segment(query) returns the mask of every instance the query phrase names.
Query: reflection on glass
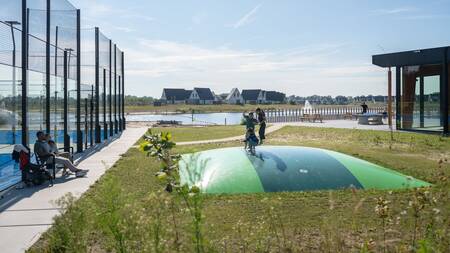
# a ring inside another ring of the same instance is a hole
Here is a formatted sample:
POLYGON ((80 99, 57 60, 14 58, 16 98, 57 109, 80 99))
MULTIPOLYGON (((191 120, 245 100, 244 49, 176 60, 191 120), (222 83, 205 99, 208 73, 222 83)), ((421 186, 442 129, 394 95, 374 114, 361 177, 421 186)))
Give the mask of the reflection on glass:
POLYGON ((45 74, 40 73, 32 71, 29 71, 28 92, 28 108, 27 113, 28 125, 28 139, 30 144, 34 143, 36 139, 36 135, 37 131, 45 131, 45 103, 46 101, 45 96, 46 92, 45 87, 45 74))
POLYGON ((441 114, 442 110, 440 104, 440 99, 441 65, 426 65, 422 66, 407 66, 402 68, 401 93, 401 125, 402 129, 408 129, 434 131, 442 131, 443 129, 441 118, 441 114))
POLYGON ((22 114, 21 105, 21 80, 16 79, 19 75, 21 69, 4 65, 0 65, 0 74, 3 78, 0 82, 0 191, 20 181, 21 177, 20 171, 18 167, 11 159, 11 154, 14 144, 19 144, 22 142, 21 133, 21 118, 22 114))

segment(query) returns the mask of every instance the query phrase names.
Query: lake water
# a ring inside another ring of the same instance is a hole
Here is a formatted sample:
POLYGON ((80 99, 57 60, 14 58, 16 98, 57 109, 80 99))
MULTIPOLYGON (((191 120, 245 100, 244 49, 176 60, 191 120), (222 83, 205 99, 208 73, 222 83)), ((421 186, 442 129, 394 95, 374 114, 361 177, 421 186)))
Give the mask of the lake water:
POLYGON ((200 114, 172 114, 162 115, 158 114, 128 115, 126 117, 127 122, 134 122, 138 121, 151 122, 155 122, 159 120, 172 121, 180 121, 184 125, 188 124, 205 125, 225 125, 223 124, 232 125, 239 125, 241 121, 242 117, 242 113, 204 113, 200 114))

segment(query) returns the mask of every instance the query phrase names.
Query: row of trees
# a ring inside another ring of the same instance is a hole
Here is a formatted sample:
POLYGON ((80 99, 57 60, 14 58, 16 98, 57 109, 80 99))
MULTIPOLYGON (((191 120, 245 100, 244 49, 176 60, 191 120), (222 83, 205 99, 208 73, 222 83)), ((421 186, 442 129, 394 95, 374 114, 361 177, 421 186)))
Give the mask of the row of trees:
POLYGON ((157 99, 155 99, 152 97, 146 96, 140 97, 127 95, 126 97, 125 95, 125 106, 136 106, 151 105, 157 99))

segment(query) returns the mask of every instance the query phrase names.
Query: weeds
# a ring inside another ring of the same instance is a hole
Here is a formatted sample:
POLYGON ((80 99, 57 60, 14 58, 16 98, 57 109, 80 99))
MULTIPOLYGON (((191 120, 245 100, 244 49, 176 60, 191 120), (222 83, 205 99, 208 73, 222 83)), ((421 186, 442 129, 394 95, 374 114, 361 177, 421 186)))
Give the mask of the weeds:
POLYGON ((191 217, 193 226, 194 236, 195 250, 197 253, 204 252, 204 239, 202 231, 203 215, 203 197, 198 187, 180 183, 180 174, 179 163, 181 156, 177 154, 173 154, 172 150, 175 146, 175 143, 171 141, 171 133, 166 133, 154 134, 150 133, 144 137, 145 141, 141 145, 141 150, 147 151, 149 155, 158 159, 161 163, 161 170, 154 175, 166 184, 165 190, 170 193, 175 192, 178 197, 182 199, 191 217))
MULTIPOLYGON (((450 247, 450 187, 449 183, 450 169, 448 159, 449 141, 440 137, 405 134, 395 133, 395 141, 389 142, 389 133, 334 130, 287 128, 280 133, 286 141, 281 143, 296 145, 315 145, 351 154, 356 153, 368 160, 377 162, 396 169, 417 178, 422 178, 434 183, 432 188, 402 190, 392 192, 350 189, 340 191, 308 192, 232 195, 202 195, 196 187, 183 187, 179 182, 177 168, 163 166, 157 157, 147 158, 145 153, 131 150, 96 184, 76 202, 74 196, 67 196, 57 203, 62 207, 61 215, 55 219, 54 226, 28 251, 36 252, 265 252, 447 252, 450 247), (379 145, 371 145, 375 138, 379 139, 379 145), (392 145, 394 152, 389 150, 388 145, 392 145), (331 137, 337 141, 330 142, 331 137)), ((189 147, 173 147, 164 157, 177 159, 177 153, 214 148, 217 144, 189 147)), ((233 143, 220 145, 238 145, 233 143)))

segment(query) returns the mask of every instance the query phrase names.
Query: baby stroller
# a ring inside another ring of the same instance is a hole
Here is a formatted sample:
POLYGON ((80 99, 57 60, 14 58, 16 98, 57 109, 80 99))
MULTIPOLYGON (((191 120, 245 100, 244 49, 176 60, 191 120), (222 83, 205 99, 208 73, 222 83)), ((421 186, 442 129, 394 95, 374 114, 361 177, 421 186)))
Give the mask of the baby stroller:
POLYGON ((259 143, 259 139, 257 137, 253 128, 249 128, 247 131, 245 141, 245 148, 250 154, 255 155, 256 153, 256 147, 259 143))
POLYGON ((12 152, 12 157, 15 162, 19 163, 20 169, 22 173, 22 182, 29 186, 35 185, 35 186, 43 184, 45 182, 50 180, 51 185, 53 185, 53 179, 46 167, 46 164, 35 164, 31 162, 31 152, 29 148, 23 145, 17 144, 19 145, 15 145, 13 153, 12 152))

